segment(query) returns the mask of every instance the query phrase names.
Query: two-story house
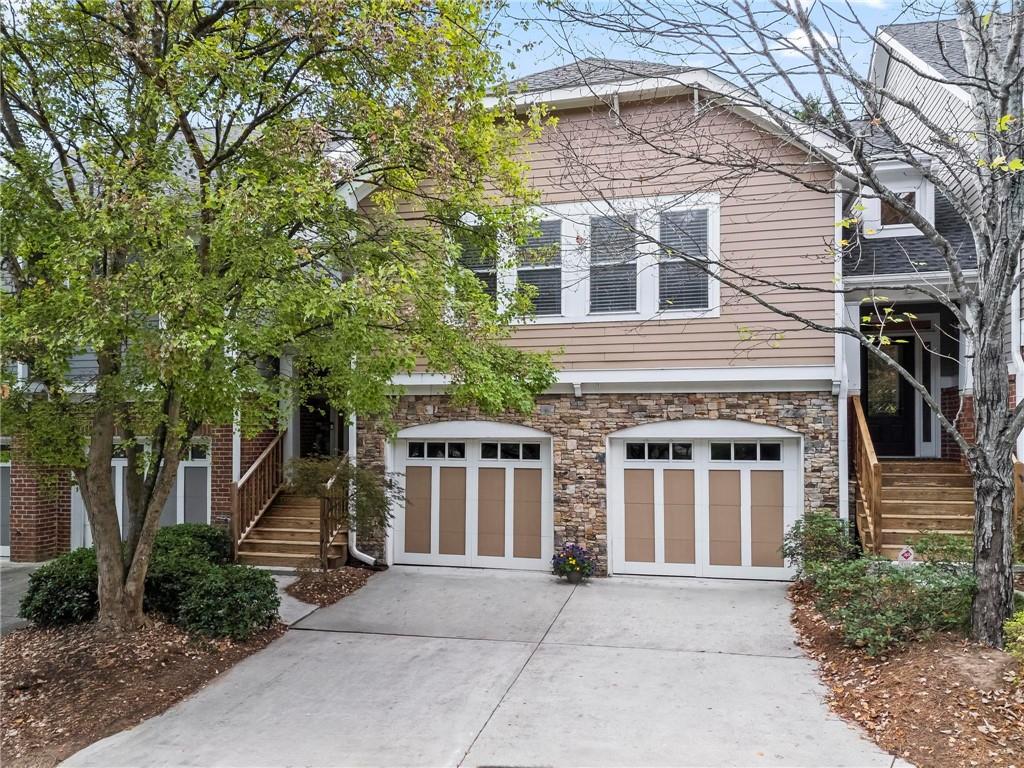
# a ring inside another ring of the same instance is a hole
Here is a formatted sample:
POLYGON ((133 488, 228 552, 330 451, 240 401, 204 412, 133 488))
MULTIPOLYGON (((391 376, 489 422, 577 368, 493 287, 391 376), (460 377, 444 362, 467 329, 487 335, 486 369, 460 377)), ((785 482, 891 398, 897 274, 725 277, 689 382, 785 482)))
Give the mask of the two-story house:
MULTIPOLYGON (((352 423, 330 410, 297 409, 281 434, 245 440, 228 426, 208 430, 185 465, 167 511, 167 521, 231 519, 233 491, 263 466, 299 455, 345 453, 396 478, 403 491, 386 540, 362 545, 387 563, 546 569, 557 544, 572 541, 594 550, 605 572, 740 578, 788 578, 779 549, 785 530, 806 511, 829 510, 867 526, 882 522, 867 544, 890 552, 923 527, 970 531, 972 491, 956 452, 918 396, 851 341, 811 329, 759 301, 823 326, 866 323, 860 300, 891 279, 942 281, 942 266, 921 235, 868 199, 863 216, 871 234, 837 257, 838 222, 858 199, 857 190, 827 195, 800 182, 832 183, 832 172, 789 135, 748 109, 707 98, 724 84, 706 70, 657 64, 591 59, 526 77, 514 85, 522 110, 541 103, 558 121, 523 151, 538 199, 539 231, 516 268, 465 259, 498 301, 520 281, 534 286, 535 315, 517 323, 510 344, 556 352, 557 381, 530 413, 490 417, 449 403, 444 377, 426 370, 401 378, 393 440, 371 422, 352 423), (709 160, 741 144, 766 153, 796 172, 727 174, 709 160), (866 437, 884 464, 893 487, 866 489, 856 481, 866 437), (781 290, 771 284, 779 278, 808 290, 781 290)), ((917 317, 894 353, 954 415, 968 421, 971 383, 964 348, 949 312, 910 293, 887 297, 917 317)), ((47 544, 21 548, 21 560, 88 543, 88 527, 73 489, 66 486, 56 500, 37 500, 17 464, 0 470, 16 480, 7 502, 10 537, 47 544)), ((882 156, 878 165, 948 237, 962 244, 965 267, 973 256, 970 231, 927 182, 882 156)), ((300 527, 271 527, 258 523, 240 533, 240 551, 252 562, 289 564, 301 547, 300 527)), ((927 56, 927 48, 903 27, 888 28, 909 55, 927 56)), ((877 52, 870 71, 874 78, 900 78, 900 68, 877 52)), ((1022 387, 1018 321, 1007 364, 1022 387)), ((309 512, 284 508, 272 515, 276 526, 309 512)))

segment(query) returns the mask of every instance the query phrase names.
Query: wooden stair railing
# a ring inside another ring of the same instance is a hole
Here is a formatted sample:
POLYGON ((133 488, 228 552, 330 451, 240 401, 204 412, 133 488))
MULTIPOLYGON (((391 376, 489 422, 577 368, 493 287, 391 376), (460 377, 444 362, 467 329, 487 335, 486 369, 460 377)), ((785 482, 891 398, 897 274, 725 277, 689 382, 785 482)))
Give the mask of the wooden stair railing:
POLYGON ((260 517, 271 505, 284 484, 284 432, 280 432, 236 483, 231 484, 231 532, 236 554, 239 545, 244 537, 260 517))
POLYGON ((336 482, 338 475, 333 475, 324 486, 320 496, 320 553, 321 567, 325 572, 329 567, 329 553, 333 540, 346 522, 347 516, 348 497, 346 485, 343 481, 340 488, 336 482))
POLYGON ((850 396, 853 426, 851 433, 853 444, 854 464, 858 483, 858 501, 862 504, 867 531, 861 530, 859 535, 863 546, 876 554, 881 552, 882 534, 881 499, 881 466, 876 455, 866 421, 860 396, 850 396))

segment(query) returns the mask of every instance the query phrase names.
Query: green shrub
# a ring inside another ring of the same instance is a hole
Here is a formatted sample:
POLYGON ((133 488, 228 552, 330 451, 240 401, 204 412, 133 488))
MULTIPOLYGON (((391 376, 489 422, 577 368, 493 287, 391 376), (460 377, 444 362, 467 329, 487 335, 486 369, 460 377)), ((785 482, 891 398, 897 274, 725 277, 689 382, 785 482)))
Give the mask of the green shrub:
POLYGON ((205 524, 185 523, 177 525, 160 528, 155 537, 153 547, 153 557, 156 558, 166 554, 172 554, 179 557, 186 556, 195 556, 215 564, 224 564, 231 560, 232 550, 230 537, 226 531, 221 528, 205 524))
POLYGON ((274 579, 268 572, 245 566, 221 566, 212 568, 205 577, 194 581, 182 600, 178 616, 179 624, 187 630, 211 637, 229 637, 236 640, 245 640, 259 630, 270 626, 277 620, 280 601, 274 579))
POLYGON ((812 512, 797 520, 784 537, 781 552, 786 561, 796 569, 798 578, 803 578, 809 570, 814 570, 817 564, 841 563, 849 560, 856 556, 858 548, 854 540, 851 528, 847 521, 841 520, 828 512, 812 512))
POLYGON ((98 577, 96 555, 93 549, 77 549, 62 555, 42 566, 30 575, 28 589, 19 606, 19 615, 39 626, 54 627, 86 622, 95 619, 98 613, 97 581, 98 577))
POLYGON ((1004 623, 1004 649, 1024 664, 1024 610, 1019 610, 1004 623))
POLYGON ((810 575, 818 609, 825 617, 840 624, 844 642, 850 645, 864 648, 869 655, 877 655, 896 645, 925 636, 935 631, 965 627, 968 622, 974 587, 973 578, 963 573, 927 564, 911 567, 899 567, 882 558, 867 557, 813 570, 810 575))
POLYGON ((144 599, 144 607, 146 611, 159 613, 172 623, 177 620, 181 604, 185 595, 196 581, 207 578, 211 572, 220 566, 211 563, 204 558, 192 555, 181 555, 173 551, 164 551, 153 555, 146 576, 144 599))
POLYGON ((964 564, 970 565, 973 561, 973 547, 970 538, 945 533, 925 532, 915 538, 913 542, 908 542, 912 547, 916 555, 929 564, 941 567, 960 569, 964 564))

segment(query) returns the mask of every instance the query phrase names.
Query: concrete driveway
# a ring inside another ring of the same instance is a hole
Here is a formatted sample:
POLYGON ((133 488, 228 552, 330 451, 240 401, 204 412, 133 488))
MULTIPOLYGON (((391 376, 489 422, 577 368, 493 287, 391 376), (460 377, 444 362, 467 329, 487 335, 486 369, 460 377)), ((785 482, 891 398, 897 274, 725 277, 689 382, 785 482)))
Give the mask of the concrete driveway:
POLYGON ((812 662, 794 645, 784 584, 617 577, 574 588, 543 574, 399 567, 373 577, 365 588, 335 606, 315 611, 279 640, 165 714, 83 750, 66 762, 71 766, 835 766, 891 767, 895 760, 827 710, 812 662))
POLYGON ((27 621, 18 617, 18 612, 21 601, 28 589, 29 576, 39 567, 40 563, 12 563, 4 558, 0 563, 0 635, 28 625, 27 621))

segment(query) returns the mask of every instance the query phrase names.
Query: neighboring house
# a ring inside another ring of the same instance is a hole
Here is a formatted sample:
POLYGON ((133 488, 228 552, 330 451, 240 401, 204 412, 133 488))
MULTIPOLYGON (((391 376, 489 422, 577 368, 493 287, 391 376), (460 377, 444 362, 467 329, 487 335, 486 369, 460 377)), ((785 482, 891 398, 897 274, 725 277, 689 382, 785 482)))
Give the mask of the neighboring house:
MULTIPOLYGON (((770 300, 823 325, 861 323, 860 299, 882 275, 902 274, 906 280, 941 280, 941 268, 919 234, 868 201, 865 220, 876 220, 878 236, 860 238, 857 249, 835 259, 836 223, 858 195, 822 195, 780 175, 761 173, 725 179, 708 165, 667 158, 635 136, 635 126, 711 156, 726 149, 723 136, 791 162, 807 180, 830 181, 828 168, 808 162, 805 148, 773 131, 765 119, 742 109, 708 108, 703 96, 724 85, 704 69, 592 59, 526 77, 516 84, 520 106, 544 103, 559 121, 524 151, 531 183, 539 193, 540 235, 527 245, 545 258, 527 259, 514 271, 466 259, 497 300, 520 280, 536 287, 535 317, 519 322, 509 343, 533 349, 556 349, 557 382, 528 415, 487 416, 450 405, 444 377, 425 371, 401 378, 394 441, 370 422, 350 424, 331 410, 296 409, 283 435, 244 440, 228 426, 209 430, 182 469, 166 520, 230 520, 232 483, 290 456, 348 452, 360 463, 395 475, 404 491, 386 540, 367 544, 388 563, 546 569, 556 545, 570 540, 592 548, 605 572, 740 578, 788 578, 779 550, 785 530, 806 511, 832 510, 872 528, 871 546, 890 552, 912 526, 930 527, 939 517, 960 531, 971 516, 970 480, 958 470, 958 453, 914 393, 847 341, 800 326, 764 308, 729 283, 751 286, 750 275, 791 279, 825 292, 773 292, 770 300), (868 436, 881 456, 917 459, 900 465, 922 479, 903 479, 896 494, 855 483, 862 445, 868 436), (840 280, 861 292, 836 300, 829 291, 840 280), (676 256, 707 259, 711 276, 676 256), (886 507, 869 510, 871 498, 884 498, 886 507)), ((917 332, 895 350, 952 413, 970 407, 970 375, 949 314, 908 295, 890 297, 917 315, 917 332), (920 341, 945 355, 927 355, 920 341)), ((11 526, 15 559, 34 559, 87 541, 87 525, 69 487, 56 498, 36 498, 16 460, 11 526)), ((973 257, 969 230, 925 182, 897 163, 881 170, 904 183, 920 209, 962 245, 965 264, 973 257)), ((276 538, 258 523, 242 545, 252 562, 287 562, 269 543, 276 538)), ((872 77, 896 77, 900 70, 875 56, 872 77)), ((301 512, 284 504, 272 519, 291 520, 301 512)))

